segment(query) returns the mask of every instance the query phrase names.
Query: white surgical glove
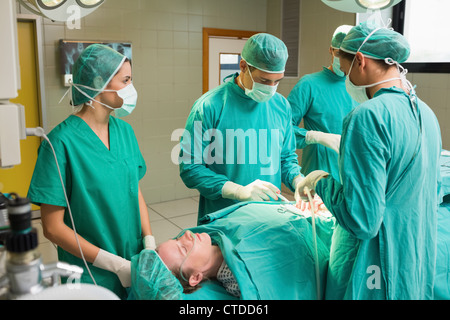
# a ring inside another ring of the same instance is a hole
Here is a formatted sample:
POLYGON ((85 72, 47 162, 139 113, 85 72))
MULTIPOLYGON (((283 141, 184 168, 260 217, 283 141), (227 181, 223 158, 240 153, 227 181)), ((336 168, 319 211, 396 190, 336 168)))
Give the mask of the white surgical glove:
POLYGON ((278 199, 277 193, 280 193, 280 191, 277 187, 267 181, 256 180, 246 186, 243 186, 229 181, 225 183, 222 189, 222 196, 223 198, 241 201, 268 201, 271 197, 274 201, 278 199))
POLYGON ((314 196, 315 192, 315 188, 317 184, 318 181, 323 178, 327 178, 330 174, 326 172, 321 170, 315 170, 317 171, 313 171, 309 174, 302 180, 296 185, 295 195, 295 199, 297 203, 301 200, 307 202, 309 201, 308 197, 304 191, 305 187, 308 187, 312 196, 314 196))
POLYGON ((144 249, 156 250, 156 243, 155 239, 153 235, 148 235, 143 238, 143 245, 144 249))
POLYGON ((115 273, 118 277, 123 287, 127 288, 131 286, 131 262, 123 258, 113 254, 100 249, 100 250, 93 264, 96 267, 115 273))
POLYGON ((305 138, 305 142, 309 145, 310 144, 320 144, 326 147, 330 148, 339 154, 339 149, 340 145, 341 135, 328 133, 324 133, 319 131, 315 131, 309 130, 311 131, 308 131, 305 138))

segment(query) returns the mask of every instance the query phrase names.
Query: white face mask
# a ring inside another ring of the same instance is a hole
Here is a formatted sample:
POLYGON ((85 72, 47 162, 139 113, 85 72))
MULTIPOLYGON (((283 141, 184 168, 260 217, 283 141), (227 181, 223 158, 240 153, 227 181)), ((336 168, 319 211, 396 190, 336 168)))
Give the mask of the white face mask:
POLYGON ((358 86, 352 83, 350 79, 350 74, 356 58, 356 55, 353 60, 345 81, 346 89, 350 96, 357 102, 361 104, 369 100, 371 100, 370 99, 367 94, 367 90, 365 89, 370 88, 376 86, 383 83, 389 82, 395 80, 405 80, 401 77, 399 77, 387 79, 373 84, 368 85, 364 85, 358 86))
POLYGON ((110 109, 114 110, 117 117, 124 117, 132 113, 136 106, 138 96, 137 92, 132 83, 129 84, 129 85, 119 90, 101 90, 82 85, 72 84, 72 88, 73 87, 85 96, 92 100, 88 103, 92 108, 92 101, 95 101, 100 104, 110 109), (91 97, 84 92, 79 87, 85 88, 93 91, 102 92, 116 92, 123 101, 123 105, 119 108, 114 108, 95 99, 91 97))
MULTIPOLYGON (((406 76, 407 71, 403 72, 400 71, 400 66, 397 62, 390 58, 386 58, 385 62, 390 65, 396 64, 399 71, 400 77, 388 79, 372 84, 368 85, 364 85, 358 86, 352 83, 350 79, 350 75, 356 58, 356 54, 353 60, 345 81, 347 91, 352 98, 357 102, 361 104, 362 103, 369 100, 366 89, 376 86, 383 83, 389 82, 393 80, 400 80, 404 83, 407 83, 406 76)), ((367 42, 374 33, 382 28, 377 28, 368 35, 359 48, 356 53, 358 53, 366 42, 367 42)))
POLYGON ((246 95, 258 103, 265 102, 269 101, 275 94, 277 90, 278 84, 278 82, 275 86, 265 85, 254 81, 249 68, 248 67, 248 71, 250 75, 250 77, 253 83, 253 86, 251 90, 246 88, 245 88, 239 76, 239 78, 240 84, 244 87, 246 95))

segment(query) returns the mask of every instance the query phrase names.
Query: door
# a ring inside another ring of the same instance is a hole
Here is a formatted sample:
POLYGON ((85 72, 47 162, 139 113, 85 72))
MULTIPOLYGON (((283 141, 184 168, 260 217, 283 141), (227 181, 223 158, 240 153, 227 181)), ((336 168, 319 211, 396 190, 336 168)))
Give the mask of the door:
MULTIPOLYGON (((19 91, 19 96, 10 102, 20 104, 25 107, 26 128, 34 128, 42 125, 40 114, 40 81, 38 64, 36 21, 31 20, 29 21, 18 21, 18 39, 20 68, 21 88, 19 91)), ((37 158, 37 151, 41 142, 39 137, 28 137, 20 142, 21 154, 21 164, 9 169, 0 169, 0 192, 5 193, 15 192, 22 197, 26 197, 37 158)), ((33 210, 38 208, 34 205, 33 210)))
POLYGON ((221 29, 205 28, 203 30, 203 94, 219 85, 223 79, 223 75, 231 73, 236 69, 236 61, 240 61, 240 54, 247 39, 259 32, 252 31, 221 29), (221 55, 222 57, 222 64, 221 61, 221 55))

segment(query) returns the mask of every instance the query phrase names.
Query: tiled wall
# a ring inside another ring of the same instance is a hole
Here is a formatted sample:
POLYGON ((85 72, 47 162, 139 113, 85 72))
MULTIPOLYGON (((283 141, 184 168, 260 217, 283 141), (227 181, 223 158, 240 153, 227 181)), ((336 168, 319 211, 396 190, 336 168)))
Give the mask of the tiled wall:
MULTIPOLYGON (((101 8, 81 21, 81 30, 70 30, 62 23, 52 22, 45 18, 43 28, 45 59, 45 84, 47 123, 49 131, 72 112, 66 100, 59 106, 58 102, 66 90, 61 84, 58 51, 59 39, 76 40, 98 40, 131 41, 133 45, 134 82, 139 94, 138 106, 134 113, 125 119, 133 126, 149 170, 141 183, 146 202, 153 203, 197 195, 197 191, 187 189, 179 177, 178 166, 171 162, 171 152, 178 142, 171 142, 171 133, 178 128, 183 128, 193 102, 202 94, 202 27, 266 31, 279 36, 281 32, 281 0, 107 0, 101 8)), ((331 62, 328 50, 332 34, 338 25, 355 23, 355 15, 336 11, 328 7, 318 0, 301 0, 300 43, 300 76, 317 71, 331 62)), ((408 77, 417 85, 419 96, 430 105, 438 117, 441 128, 444 148, 450 149, 450 127, 446 124, 450 119, 450 75, 412 74, 408 77)), ((279 92, 287 96, 300 78, 285 78, 279 88, 279 92)), ((18 7, 18 12, 27 13, 25 9, 18 7)))
MULTIPOLYGON (((133 126, 148 168, 147 174, 141 182, 141 187, 147 202, 152 203, 184 198, 199 194, 196 190, 187 189, 179 177, 178 166, 171 162, 171 152, 178 142, 171 142, 171 134, 175 129, 184 128, 187 117, 194 101, 202 95, 202 27, 266 31, 266 19, 267 5, 265 0, 107 0, 100 9, 81 20, 81 30, 71 30, 63 24, 44 19, 43 31, 45 56, 45 83, 47 122, 49 131, 72 113, 67 100, 58 106, 58 102, 67 89, 62 86, 59 67, 58 44, 59 39, 76 40, 98 40, 131 41, 133 48, 133 71, 134 83, 139 95, 138 106, 131 116, 123 118, 133 126)), ((18 6, 18 13, 27 13, 25 9, 18 6)))

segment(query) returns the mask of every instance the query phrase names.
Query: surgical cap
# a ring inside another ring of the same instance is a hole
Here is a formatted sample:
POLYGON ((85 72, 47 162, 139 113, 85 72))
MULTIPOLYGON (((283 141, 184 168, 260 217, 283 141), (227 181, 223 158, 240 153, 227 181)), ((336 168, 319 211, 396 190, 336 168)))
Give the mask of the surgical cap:
POLYGON ((143 250, 140 254, 136 255, 131 258, 131 279, 132 283, 131 290, 133 297, 137 300, 181 300, 183 291, 182 285, 179 281, 167 267, 156 252, 153 250, 143 250))
MULTIPOLYGON (((126 57, 108 46, 100 44, 93 44, 86 48, 81 54, 74 64, 72 69, 73 77, 73 84, 87 86, 92 88, 99 89, 99 91, 95 91, 80 87, 76 87, 94 99, 103 90, 119 70, 126 58, 126 57)), ((72 104, 75 106, 83 104, 91 100, 74 88, 72 91, 72 104)))
POLYGON ((242 53, 242 58, 251 66, 268 73, 282 73, 285 71, 285 67, 288 57, 288 50, 283 41, 272 35, 264 33, 258 33, 249 38, 245 44, 242 53))
POLYGON ((370 22, 365 22, 351 29, 343 41, 340 49, 351 54, 355 54, 359 51, 369 58, 382 59, 391 58, 398 63, 402 63, 406 61, 410 54, 410 47, 405 37, 397 32, 387 28, 381 28, 372 34, 368 40, 364 43, 367 37, 375 30, 380 27, 370 22))
POLYGON ((346 25, 341 25, 343 26, 339 26, 335 31, 333 35, 331 43, 331 47, 335 49, 339 49, 341 46, 342 42, 348 33, 352 28, 354 26, 346 25))

